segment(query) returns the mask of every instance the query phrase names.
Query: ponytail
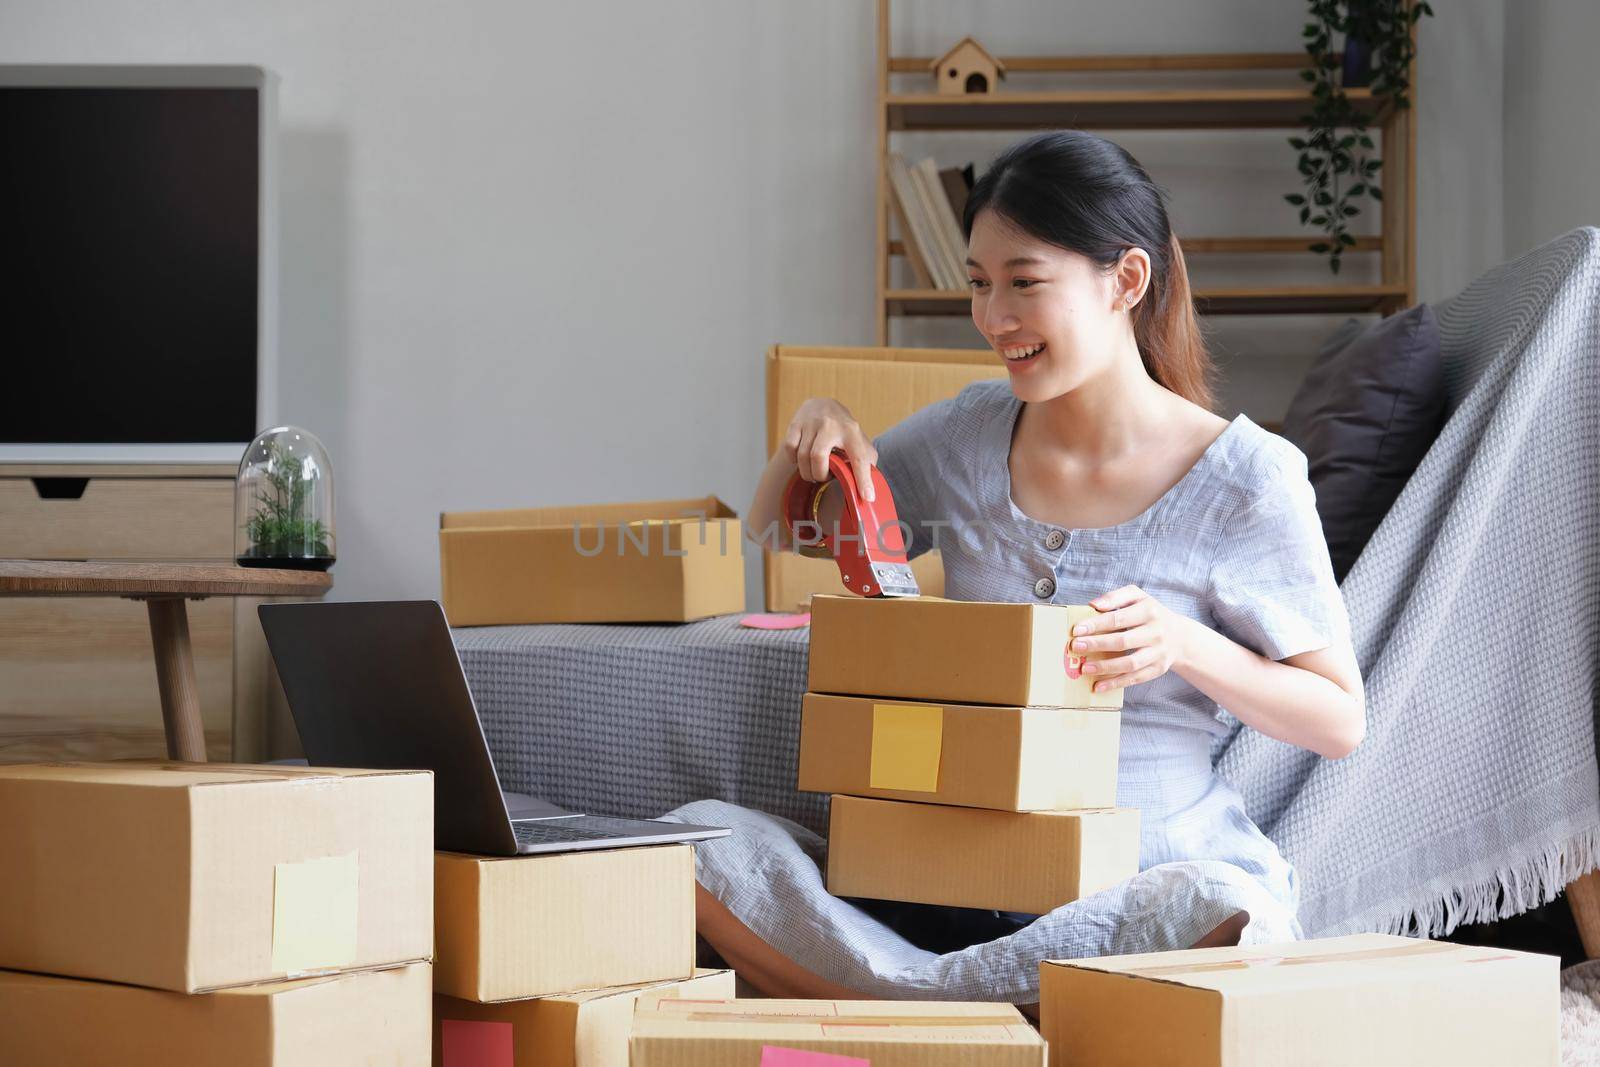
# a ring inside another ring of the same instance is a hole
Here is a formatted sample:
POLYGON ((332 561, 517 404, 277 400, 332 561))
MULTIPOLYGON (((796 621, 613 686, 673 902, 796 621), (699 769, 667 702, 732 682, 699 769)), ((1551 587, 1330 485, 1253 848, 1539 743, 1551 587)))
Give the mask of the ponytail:
POLYGON ((1133 322, 1134 336, 1147 371, 1156 382, 1176 394, 1210 411, 1214 403, 1213 380, 1216 369, 1208 354, 1191 294, 1184 256, 1177 238, 1169 233, 1164 264, 1159 264, 1156 256, 1152 255, 1152 279, 1144 297, 1134 309, 1133 322))

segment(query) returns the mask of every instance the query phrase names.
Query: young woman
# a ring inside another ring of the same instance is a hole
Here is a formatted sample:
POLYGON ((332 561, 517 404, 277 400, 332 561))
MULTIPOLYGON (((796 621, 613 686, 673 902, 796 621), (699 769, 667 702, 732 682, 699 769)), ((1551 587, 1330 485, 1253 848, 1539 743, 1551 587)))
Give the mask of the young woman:
MULTIPOLYGON (((1112 654, 1087 666, 1097 690, 1124 689, 1117 803, 1142 812, 1141 873, 1131 884, 1063 907, 1027 927, 1040 951, 1062 957, 1299 937, 1295 872, 1244 812, 1241 798, 1211 769, 1211 746, 1226 730, 1222 709, 1263 734, 1337 760, 1354 750, 1364 734, 1364 694, 1301 452, 1241 414, 1229 422, 1211 412, 1210 363, 1196 322, 1183 259, 1159 189, 1126 150, 1085 132, 1055 132, 1031 137, 1006 151, 973 189, 964 213, 973 324, 1007 371, 1007 380, 978 383, 869 440, 842 405, 820 397, 801 405, 747 512, 751 531, 777 520, 782 489, 794 472, 825 481, 829 451, 840 448, 864 477, 868 463, 880 466, 918 554, 939 540, 950 599, 1091 604, 1103 613, 1081 626, 1073 649, 1112 654)), ((746 844, 701 849, 700 933, 754 984, 782 996, 844 996, 863 984, 859 964, 810 943, 854 920, 794 881, 794 868, 750 850, 787 848, 771 818, 706 801, 680 810, 689 821, 734 824, 746 844), (796 920, 763 897, 782 894, 787 909, 818 912, 796 920)), ((986 941, 1027 923, 991 914, 965 941, 986 941)), ((786 823, 777 828, 814 854, 821 846, 786 823)), ((891 908, 878 913, 891 926, 910 919, 891 908)))

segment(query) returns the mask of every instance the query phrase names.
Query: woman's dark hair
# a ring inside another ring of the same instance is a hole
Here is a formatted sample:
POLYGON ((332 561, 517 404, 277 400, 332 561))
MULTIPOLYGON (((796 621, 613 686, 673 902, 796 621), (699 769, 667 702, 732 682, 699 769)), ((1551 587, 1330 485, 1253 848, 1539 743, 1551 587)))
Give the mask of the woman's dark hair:
POLYGON ((1017 229, 1045 242, 1083 255, 1108 271, 1128 248, 1139 247, 1149 255, 1153 273, 1146 293, 1133 312, 1134 335, 1146 370, 1158 384, 1209 410, 1212 406, 1214 366, 1206 349, 1192 301, 1184 258, 1169 223, 1164 193, 1126 150, 1106 139, 1076 129, 1037 134, 1008 148, 983 175, 967 197, 962 224, 963 236, 970 242, 974 219, 986 208, 1017 229))

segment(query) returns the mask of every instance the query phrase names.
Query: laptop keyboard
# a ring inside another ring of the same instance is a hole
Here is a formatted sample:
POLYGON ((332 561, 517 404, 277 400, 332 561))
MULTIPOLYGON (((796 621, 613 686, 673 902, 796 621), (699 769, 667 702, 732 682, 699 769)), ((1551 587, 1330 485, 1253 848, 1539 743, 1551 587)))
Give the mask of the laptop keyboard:
POLYGON ((641 831, 650 828, 637 821, 608 819, 596 816, 585 816, 580 819, 581 827, 562 819, 527 821, 519 821, 512 824, 517 844, 542 844, 638 836, 641 831))

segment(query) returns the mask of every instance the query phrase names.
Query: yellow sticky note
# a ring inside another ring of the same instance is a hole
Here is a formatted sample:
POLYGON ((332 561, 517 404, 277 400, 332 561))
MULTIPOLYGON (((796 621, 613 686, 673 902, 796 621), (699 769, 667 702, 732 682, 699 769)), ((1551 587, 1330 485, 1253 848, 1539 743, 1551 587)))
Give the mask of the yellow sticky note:
POLYGON ((942 740, 942 708, 938 706, 875 704, 873 708, 873 728, 869 784, 874 788, 936 792, 938 785, 942 740))
POLYGON ((358 888, 359 868, 358 853, 275 865, 272 953, 272 970, 291 974, 345 967, 355 962, 357 951, 358 888))

